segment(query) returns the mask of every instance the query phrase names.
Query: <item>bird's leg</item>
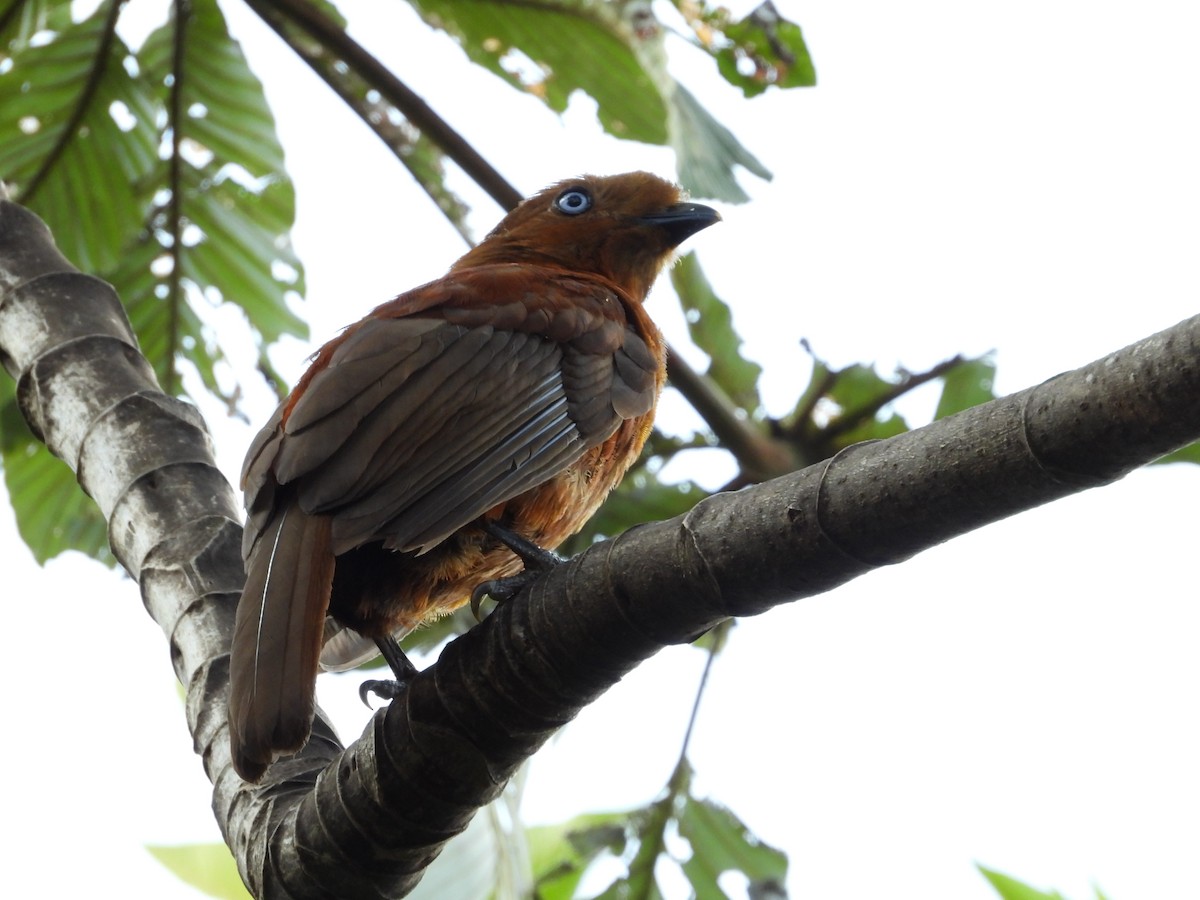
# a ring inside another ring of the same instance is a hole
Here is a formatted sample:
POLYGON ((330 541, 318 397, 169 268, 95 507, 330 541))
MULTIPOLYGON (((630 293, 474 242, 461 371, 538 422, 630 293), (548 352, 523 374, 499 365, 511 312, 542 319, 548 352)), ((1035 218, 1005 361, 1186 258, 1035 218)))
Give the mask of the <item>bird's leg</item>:
POLYGON ((480 620, 480 607, 483 597, 489 596, 498 603, 504 603, 512 599, 526 586, 542 574, 566 561, 561 556, 538 545, 494 521, 484 521, 481 526, 488 534, 508 547, 524 562, 525 570, 516 575, 482 582, 472 592, 470 606, 476 620, 480 620))
POLYGON ((368 695, 372 693, 384 700, 393 700, 400 695, 411 678, 417 674, 418 670, 408 658, 396 640, 390 635, 375 639, 375 643, 395 676, 395 680, 366 680, 359 688, 360 697, 365 705, 370 706, 368 695))

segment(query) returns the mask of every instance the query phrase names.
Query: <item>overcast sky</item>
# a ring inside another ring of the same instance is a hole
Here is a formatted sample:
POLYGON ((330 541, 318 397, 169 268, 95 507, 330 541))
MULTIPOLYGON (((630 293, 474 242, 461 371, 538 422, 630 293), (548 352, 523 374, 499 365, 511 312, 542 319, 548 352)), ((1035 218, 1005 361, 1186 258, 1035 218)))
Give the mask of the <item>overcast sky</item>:
MULTIPOLYGON (((1080 899, 1096 885, 1114 900, 1195 894, 1200 799, 1195 554, 1200 471, 1178 466, 1138 472, 1121 482, 994 525, 826 594, 741 622, 715 669, 693 744, 698 791, 732 808, 760 837, 788 853, 793 897, 976 900, 995 896, 974 869, 975 861, 1080 899)), ((779 3, 805 29, 821 86, 746 102, 713 75, 708 60, 675 43, 672 62, 679 75, 775 174, 775 181, 742 180, 754 200, 690 241, 759 362, 772 411, 785 412, 809 378, 801 338, 836 365, 859 361, 921 369, 956 353, 996 352, 999 391, 1008 394, 1101 356, 1196 313, 1200 137, 1196 124, 1198 11, 1178 2, 779 3)), ((201 764, 193 754, 162 634, 141 608, 134 583, 75 556, 39 569, 18 539, 4 498, 0 534, 9 574, 11 641, 0 663, 0 695, 11 730, 0 752, 9 783, 6 883, 17 895, 89 896, 102 886, 135 897, 196 898, 147 856, 142 844, 220 841, 201 764), (32 610, 59 628, 28 626, 32 610)), ((380 302, 441 273, 465 248, 381 146, 237 4, 225 4, 274 108, 300 199, 295 241, 308 273, 307 315, 318 343, 380 302)), ((600 136, 590 100, 578 96, 562 121, 485 73, 470 71, 446 40, 424 34, 404 3, 341 2, 357 36, 441 111, 525 193, 583 171, 672 170, 669 152, 600 136)), ((677 755, 703 655, 674 647, 647 663, 583 714, 534 760, 524 813, 533 822, 646 803, 662 788, 677 755)), ((213 419, 222 465, 231 477, 272 402, 264 388, 249 394, 253 426, 213 419)), ((351 741, 366 723, 354 675, 322 678, 321 699, 351 741)), ((663 285, 648 306, 677 346, 685 341, 674 299, 663 285)), ((312 346, 291 341, 274 355, 283 371, 297 377, 312 346)), ((501 212, 460 181, 477 204, 474 225, 483 234, 501 212)), ((697 453, 699 477, 718 485, 728 465, 697 453)), ((662 420, 677 429, 694 420, 668 395, 662 420)), ((928 392, 903 407, 919 424, 936 399, 928 392)), ((136 0, 131 15, 162 5, 136 0)))

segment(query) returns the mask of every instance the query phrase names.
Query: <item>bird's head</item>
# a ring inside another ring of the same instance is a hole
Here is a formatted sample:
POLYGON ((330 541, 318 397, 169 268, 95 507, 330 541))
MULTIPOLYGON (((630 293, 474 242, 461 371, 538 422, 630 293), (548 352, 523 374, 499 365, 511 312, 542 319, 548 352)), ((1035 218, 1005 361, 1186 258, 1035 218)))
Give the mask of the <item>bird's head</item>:
POLYGON ((624 288, 635 300, 642 300, 662 268, 672 259, 675 247, 692 234, 720 220, 719 214, 710 207, 685 201, 679 187, 647 172, 635 172, 612 176, 584 176, 560 182, 527 199, 505 217, 480 244, 455 264, 454 270, 487 264, 522 262, 553 266, 600 275, 624 288))

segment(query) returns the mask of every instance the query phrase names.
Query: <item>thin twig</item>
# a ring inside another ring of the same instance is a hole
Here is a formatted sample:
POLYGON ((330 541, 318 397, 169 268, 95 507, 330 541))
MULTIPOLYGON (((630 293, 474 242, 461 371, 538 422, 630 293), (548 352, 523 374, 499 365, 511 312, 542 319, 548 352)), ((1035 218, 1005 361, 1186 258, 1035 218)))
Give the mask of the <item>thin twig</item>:
POLYGON ((859 426, 866 419, 873 418, 880 409, 907 393, 922 385, 938 378, 964 361, 962 356, 956 355, 925 372, 909 376, 886 391, 861 406, 846 410, 825 428, 821 431, 821 439, 827 442, 836 437, 859 426))
POLYGON ((259 15, 276 33, 375 133, 396 158, 409 172, 469 246, 475 244, 464 222, 465 207, 460 202, 458 210, 446 209, 447 199, 437 195, 432 186, 413 164, 416 142, 400 125, 393 122, 389 113, 397 108, 383 100, 371 101, 366 94, 375 88, 358 73, 342 65, 339 57, 318 41, 296 39, 295 30, 298 26, 272 7, 265 6, 257 10, 259 15))
POLYGON ((306 0, 248 0, 248 4, 265 20, 264 10, 278 10, 322 45, 337 53, 344 63, 375 88, 493 198, 503 208, 509 211, 521 202, 523 196, 456 131, 421 98, 364 48, 350 37, 343 28, 306 0))
POLYGON ((697 372, 689 366, 678 353, 668 346, 668 379, 687 399, 714 432, 723 447, 732 453, 745 473, 754 481, 793 470, 797 467, 797 461, 787 445, 773 440, 739 412, 735 404, 712 379, 697 372))

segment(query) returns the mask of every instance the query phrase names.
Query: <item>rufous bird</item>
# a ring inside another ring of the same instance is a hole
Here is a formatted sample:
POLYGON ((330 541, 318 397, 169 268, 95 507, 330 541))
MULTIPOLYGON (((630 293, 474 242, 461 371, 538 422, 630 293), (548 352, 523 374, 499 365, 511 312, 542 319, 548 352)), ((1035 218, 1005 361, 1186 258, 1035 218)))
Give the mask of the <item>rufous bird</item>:
POLYGON ((311 731, 317 670, 362 662, 362 645, 378 644, 399 676, 414 671, 393 641, 428 620, 462 607, 479 583, 517 574, 523 562, 508 546, 525 541, 550 550, 583 527, 638 456, 648 436, 665 375, 665 344, 642 304, 656 277, 684 239, 719 220, 716 210, 685 201, 678 187, 649 173, 637 172, 609 177, 585 176, 555 184, 523 202, 442 277, 383 304, 326 344, 250 446, 241 477, 248 515, 243 544, 247 580, 237 610, 230 665, 230 733, 233 764, 243 778, 255 782, 277 756, 301 749, 311 731), (323 658, 327 615, 351 633, 330 641, 323 658))

